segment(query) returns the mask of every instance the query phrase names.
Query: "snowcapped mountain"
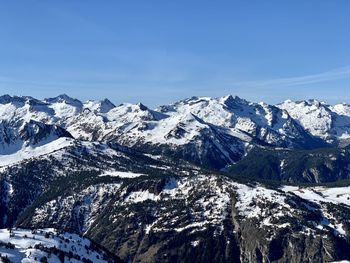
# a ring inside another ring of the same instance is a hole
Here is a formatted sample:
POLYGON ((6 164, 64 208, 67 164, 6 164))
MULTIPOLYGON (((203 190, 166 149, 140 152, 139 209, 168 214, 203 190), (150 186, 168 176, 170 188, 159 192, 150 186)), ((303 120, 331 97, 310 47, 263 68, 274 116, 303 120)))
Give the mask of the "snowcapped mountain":
POLYGON ((35 148, 47 143, 53 142, 59 138, 64 137, 72 137, 67 131, 59 126, 46 124, 32 120, 30 120, 27 122, 21 120, 17 121, 12 121, 0 120, 0 156, 14 153, 22 149, 30 147, 35 148))
MULTIPOLYGON (((55 125, 64 129, 75 138, 88 141, 115 142, 149 153, 171 155, 205 166, 219 169, 236 162, 253 146, 260 145, 272 147, 295 148, 316 148, 324 146, 331 141, 323 132, 314 132, 321 129, 320 124, 328 132, 329 121, 321 122, 312 122, 314 116, 310 117, 308 122, 296 113, 297 107, 289 106, 285 103, 277 107, 263 103, 252 103, 237 97, 228 96, 219 98, 194 97, 152 110, 140 103, 136 105, 126 104, 115 106, 108 100, 82 102, 64 95, 40 101, 30 97, 13 97, 7 95, 0 97, 0 118, 1 122, 27 121, 34 121, 48 125, 55 125)), ((337 106, 333 107, 338 110, 339 114, 334 111, 331 116, 338 125, 339 140, 346 137, 345 115, 338 115, 347 111, 337 106)), ((301 116, 308 116, 308 107, 304 106, 301 116)), ((3 135, 2 141, 9 140, 3 135)), ((331 129, 329 133, 335 133, 331 129)))
POLYGON ((315 100, 301 101, 295 102, 288 100, 283 103, 278 105, 277 106, 285 110, 307 130, 313 135, 322 139, 331 144, 345 144, 347 145, 350 138, 350 106, 346 104, 339 104, 332 106, 326 104, 326 103, 315 100))
POLYGON ((101 262, 108 256, 107 262, 326 262, 350 259, 350 205, 349 201, 350 155, 348 144, 350 106, 343 104, 331 106, 314 100, 299 102, 287 101, 278 105, 249 102, 238 97, 228 96, 218 98, 194 97, 152 109, 142 104, 123 104, 116 106, 108 100, 82 102, 66 95, 40 100, 30 97, 5 96, 0 96, 0 229, 0 260, 31 262, 45 257, 50 262, 64 261, 101 262), (5 228, 17 226, 14 237, 5 228), (88 243, 96 249, 91 249, 79 245, 88 243), (32 231, 37 233, 34 240, 32 231))

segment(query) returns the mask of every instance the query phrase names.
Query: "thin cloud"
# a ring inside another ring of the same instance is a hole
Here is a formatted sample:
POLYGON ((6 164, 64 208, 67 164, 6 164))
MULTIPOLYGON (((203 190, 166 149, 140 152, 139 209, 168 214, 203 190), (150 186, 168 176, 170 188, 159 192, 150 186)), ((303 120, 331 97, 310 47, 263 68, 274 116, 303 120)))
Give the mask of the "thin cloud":
POLYGON ((350 78, 350 66, 346 66, 348 67, 343 67, 324 72, 317 74, 296 77, 286 78, 281 78, 266 80, 249 81, 235 82, 235 86, 258 87, 265 87, 270 88, 278 87, 299 86, 311 84, 326 82, 334 80, 345 79, 350 78))

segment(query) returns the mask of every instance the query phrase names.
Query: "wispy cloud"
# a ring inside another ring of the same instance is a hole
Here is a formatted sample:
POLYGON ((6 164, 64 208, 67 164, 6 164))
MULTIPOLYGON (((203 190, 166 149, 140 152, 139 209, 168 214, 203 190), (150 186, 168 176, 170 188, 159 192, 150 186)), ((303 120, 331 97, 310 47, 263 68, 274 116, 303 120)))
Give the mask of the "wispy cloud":
POLYGON ((272 88, 279 87, 301 86, 310 84, 326 82, 330 81, 350 78, 350 66, 347 66, 316 74, 301 76, 285 78, 279 78, 266 80, 244 81, 235 82, 233 86, 256 87, 272 88))

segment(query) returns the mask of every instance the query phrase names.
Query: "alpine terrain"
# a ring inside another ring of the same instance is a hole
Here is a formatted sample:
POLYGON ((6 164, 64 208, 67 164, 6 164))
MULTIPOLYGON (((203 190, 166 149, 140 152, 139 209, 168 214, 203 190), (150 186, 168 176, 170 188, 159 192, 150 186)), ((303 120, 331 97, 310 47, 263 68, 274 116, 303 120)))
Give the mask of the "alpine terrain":
POLYGON ((350 260, 350 104, 331 105, 316 100, 288 101, 275 105, 251 102, 231 95, 218 98, 194 97, 151 109, 141 103, 115 105, 108 100, 82 102, 65 95, 41 100, 26 96, 21 97, 5 95, 0 97, 0 262, 251 262, 334 262, 350 260))

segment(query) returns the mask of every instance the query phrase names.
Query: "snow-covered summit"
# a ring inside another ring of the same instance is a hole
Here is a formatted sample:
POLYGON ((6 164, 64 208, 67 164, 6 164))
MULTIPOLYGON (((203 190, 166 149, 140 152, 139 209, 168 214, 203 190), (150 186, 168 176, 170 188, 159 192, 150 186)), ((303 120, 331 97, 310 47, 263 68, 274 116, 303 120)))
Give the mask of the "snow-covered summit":
POLYGON ((331 107, 332 111, 340 115, 346 116, 350 116, 350 105, 345 103, 340 103, 342 104, 337 104, 331 107))
POLYGON ((63 103, 70 104, 70 105, 78 107, 82 107, 82 102, 77 99, 72 98, 65 94, 62 94, 58 96, 57 97, 44 99, 44 101, 50 104, 55 103, 63 103))
POLYGON ((341 141, 350 138, 350 114, 349 105, 343 104, 339 104, 332 106, 318 100, 296 101, 290 101, 290 100, 277 105, 278 107, 287 111, 293 119, 300 123, 303 127, 305 129, 313 135, 322 139, 329 143, 337 143, 337 141, 341 141))
POLYGON ((11 122, 0 120, 0 156, 14 153, 28 147, 38 147, 43 145, 54 141, 62 137, 68 138, 72 137, 68 132, 59 126, 55 125, 43 124, 45 123, 32 120, 26 121, 11 122))
POLYGON ((171 104, 161 106, 153 110, 141 103, 135 104, 126 103, 116 106, 107 99, 101 101, 91 100, 83 102, 64 94, 53 98, 45 99, 41 101, 31 97, 20 97, 5 95, 0 98, 0 119, 13 126, 14 122, 24 121, 28 123, 34 121, 61 127, 77 139, 92 141, 114 142, 152 152, 156 148, 167 152, 171 151, 186 159, 203 159, 203 155, 214 148, 218 150, 218 156, 231 156, 228 160, 237 161, 250 146, 258 145, 289 148, 314 148, 328 144, 345 144, 350 138, 350 106, 343 104, 331 106, 317 100, 295 101, 288 100, 278 105, 270 105, 266 103, 254 103, 232 95, 215 98, 207 97, 193 97, 175 102, 171 104), (230 152, 240 152, 234 159, 230 152))
POLYGON ((108 112, 116 106, 113 103, 107 99, 105 99, 101 101, 97 100, 89 100, 84 103, 84 108, 93 111, 101 113, 106 113, 108 112))

